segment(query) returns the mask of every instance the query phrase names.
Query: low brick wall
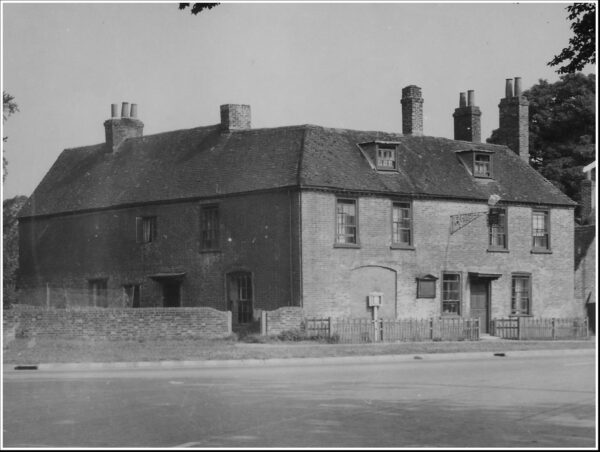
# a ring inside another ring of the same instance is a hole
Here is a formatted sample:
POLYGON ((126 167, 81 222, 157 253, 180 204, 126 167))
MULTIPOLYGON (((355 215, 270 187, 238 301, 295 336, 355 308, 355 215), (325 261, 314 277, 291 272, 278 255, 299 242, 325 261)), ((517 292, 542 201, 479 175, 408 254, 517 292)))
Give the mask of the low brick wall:
POLYGON ((3 330, 7 333, 11 332, 18 337, 48 337, 123 340, 152 339, 173 339, 218 338, 231 334, 231 312, 221 311, 206 307, 184 308, 138 308, 114 309, 94 308, 75 310, 16 307, 3 311, 3 330))
POLYGON ((264 335, 276 335, 284 331, 299 329, 303 326, 304 314, 302 307, 282 307, 272 311, 263 311, 263 315, 261 317, 261 333, 264 335))

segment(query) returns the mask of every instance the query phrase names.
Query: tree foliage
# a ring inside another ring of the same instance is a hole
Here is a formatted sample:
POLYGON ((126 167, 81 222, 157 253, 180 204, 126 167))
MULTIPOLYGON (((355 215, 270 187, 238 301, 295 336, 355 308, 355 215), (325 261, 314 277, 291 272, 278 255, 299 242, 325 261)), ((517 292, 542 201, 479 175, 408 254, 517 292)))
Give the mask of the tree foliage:
POLYGON ((574 73, 582 70, 586 64, 595 64, 596 60, 596 34, 595 25, 596 5, 594 1, 590 3, 576 3, 565 8, 569 13, 568 18, 571 22, 571 28, 574 34, 569 41, 569 46, 565 48, 548 63, 549 66, 557 66, 564 63, 568 63, 556 69, 559 74, 574 73))
MULTIPOLYGON (((7 120, 9 116, 19 111, 17 103, 14 101, 14 97, 7 92, 3 90, 3 122, 7 120)), ((7 161, 4 155, 5 149, 3 145, 3 182, 6 178, 7 172, 7 161)), ((6 142, 8 137, 3 136, 3 142, 6 142)))
MULTIPOLYGON (((194 3, 191 8, 191 14, 197 15, 199 13, 204 10, 209 10, 219 5, 221 3, 194 3)), ((190 3, 179 3, 179 9, 182 10, 187 8, 190 7, 190 3)))
MULTIPOLYGON (((551 83, 543 79, 522 94, 529 99, 529 140, 530 162, 533 167, 571 198, 577 202, 581 200, 580 189, 583 178, 582 168, 595 159, 595 74, 590 74, 586 76, 581 73, 562 75, 559 81, 551 83)), ((487 141, 491 143, 498 143, 498 128, 487 141)))
POLYGON ((7 307, 15 302, 16 288, 16 275, 18 267, 19 246, 17 217, 18 213, 28 199, 24 196, 18 196, 3 201, 3 306, 7 307))

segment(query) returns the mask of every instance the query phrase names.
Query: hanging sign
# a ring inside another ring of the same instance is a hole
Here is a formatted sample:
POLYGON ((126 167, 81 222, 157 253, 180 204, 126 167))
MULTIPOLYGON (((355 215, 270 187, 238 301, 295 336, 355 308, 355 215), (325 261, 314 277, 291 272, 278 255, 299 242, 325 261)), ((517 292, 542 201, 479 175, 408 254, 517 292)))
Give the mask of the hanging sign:
POLYGON ((473 212, 475 213, 470 213, 454 215, 451 216, 451 234, 455 232, 464 227, 476 219, 480 216, 485 214, 488 212, 473 212))

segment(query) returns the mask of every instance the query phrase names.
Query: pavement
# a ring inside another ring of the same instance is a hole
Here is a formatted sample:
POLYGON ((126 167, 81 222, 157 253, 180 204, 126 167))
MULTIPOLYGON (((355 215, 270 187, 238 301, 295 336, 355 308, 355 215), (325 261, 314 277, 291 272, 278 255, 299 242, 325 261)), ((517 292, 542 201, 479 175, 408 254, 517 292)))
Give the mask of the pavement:
POLYGON ((44 363, 29 365, 4 364, 3 369, 4 374, 11 374, 36 371, 82 371, 132 369, 224 368, 239 367, 310 365, 368 363, 389 363, 422 360, 431 361, 464 360, 493 357, 498 359, 511 358, 561 356, 596 355, 596 349, 571 349, 557 350, 546 350, 468 352, 390 355, 299 358, 246 359, 224 360, 177 360, 125 362, 94 362, 62 363, 44 363))

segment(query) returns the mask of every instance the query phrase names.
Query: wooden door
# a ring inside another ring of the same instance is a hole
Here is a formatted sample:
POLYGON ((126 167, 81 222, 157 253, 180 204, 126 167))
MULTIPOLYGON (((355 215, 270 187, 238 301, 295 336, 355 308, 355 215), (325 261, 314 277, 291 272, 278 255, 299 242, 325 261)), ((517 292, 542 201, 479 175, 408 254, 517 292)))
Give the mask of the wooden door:
POLYGON ((480 333, 489 333, 489 287, 490 285, 488 280, 473 278, 470 282, 470 302, 471 310, 470 314, 472 318, 479 318, 480 333))

